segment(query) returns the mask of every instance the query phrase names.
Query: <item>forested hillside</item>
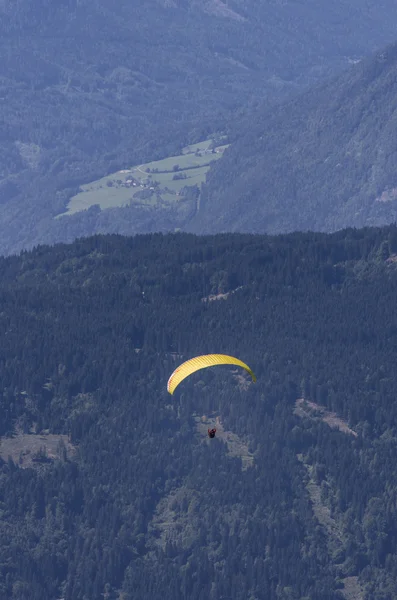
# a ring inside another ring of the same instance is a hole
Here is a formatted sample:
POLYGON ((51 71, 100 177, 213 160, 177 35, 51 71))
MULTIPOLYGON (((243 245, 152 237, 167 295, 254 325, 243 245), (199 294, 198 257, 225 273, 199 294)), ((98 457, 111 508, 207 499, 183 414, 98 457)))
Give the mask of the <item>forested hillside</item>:
POLYGON ((245 123, 246 133, 230 147, 219 164, 213 166, 208 176, 208 184, 201 201, 201 209, 191 230, 199 232, 242 231, 262 233, 274 233, 301 230, 333 231, 348 226, 382 225, 396 221, 397 211, 396 137, 397 133, 397 45, 392 45, 374 57, 356 65, 343 74, 287 103, 256 115, 250 124, 245 123))
POLYGON ((78 192, 78 186, 125 167, 177 153, 186 144, 205 139, 212 133, 226 130, 255 105, 275 101, 329 75, 396 39, 397 4, 392 0, 371 0, 364 5, 358 0, 311 1, 306 3, 245 0, 223 2, 216 0, 147 0, 143 3, 129 0, 72 0, 50 3, 46 0, 1 0, 0 9, 0 253, 9 253, 43 242, 62 241, 84 234, 105 231, 129 232, 173 229, 181 225, 162 211, 113 211, 105 216, 82 215, 61 226, 52 217, 65 211, 68 200, 78 192))
POLYGON ((188 234, 136 236, 100 236, 0 259, 0 456, 0 598, 10 600, 101 600, 220 599, 249 600, 394 600, 397 583, 396 471, 397 449, 397 311, 397 227, 346 231, 335 234, 296 234, 280 237, 225 235, 199 238, 188 234), (182 360, 208 352, 232 353, 248 363, 258 377, 255 385, 233 368, 219 367, 192 375, 171 397, 166 390, 167 377, 182 360), (211 441, 206 435, 206 423, 218 422, 219 435, 211 441))

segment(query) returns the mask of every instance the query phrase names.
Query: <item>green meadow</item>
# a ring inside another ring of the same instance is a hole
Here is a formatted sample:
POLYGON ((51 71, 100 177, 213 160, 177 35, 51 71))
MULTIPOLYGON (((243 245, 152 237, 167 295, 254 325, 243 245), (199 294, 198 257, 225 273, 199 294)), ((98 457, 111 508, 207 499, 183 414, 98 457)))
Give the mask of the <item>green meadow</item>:
POLYGON ((206 175, 211 163, 221 157, 227 145, 214 146, 213 139, 209 139, 183 148, 180 155, 167 157, 161 160, 130 167, 104 177, 100 179, 81 186, 78 194, 71 198, 67 206, 67 210, 56 218, 75 214, 96 205, 103 209, 132 205, 143 206, 170 205, 184 201, 183 189, 189 186, 200 186, 205 180, 206 175))

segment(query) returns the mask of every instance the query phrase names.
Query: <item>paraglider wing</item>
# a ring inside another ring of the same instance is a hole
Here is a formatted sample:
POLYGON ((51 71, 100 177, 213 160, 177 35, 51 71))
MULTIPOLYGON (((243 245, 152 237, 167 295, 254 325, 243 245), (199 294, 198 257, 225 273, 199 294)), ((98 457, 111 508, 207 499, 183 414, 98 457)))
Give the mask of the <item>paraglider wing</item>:
POLYGON ((256 377, 248 365, 236 358, 228 355, 218 354, 211 354, 207 355, 204 355, 193 358, 185 362, 176 369, 169 378, 167 385, 167 389, 170 394, 173 394, 177 386, 187 377, 193 373, 201 369, 213 366, 226 364, 239 366, 246 370, 251 376, 253 381, 256 382, 256 377))

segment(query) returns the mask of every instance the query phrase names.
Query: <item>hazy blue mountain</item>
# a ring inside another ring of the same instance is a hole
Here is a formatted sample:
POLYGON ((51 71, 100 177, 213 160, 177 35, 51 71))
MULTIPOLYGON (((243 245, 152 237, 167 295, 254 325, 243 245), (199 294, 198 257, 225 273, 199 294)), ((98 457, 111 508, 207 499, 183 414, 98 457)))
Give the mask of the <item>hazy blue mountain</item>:
POLYGON ((277 237, 232 234, 197 237, 191 235, 97 236, 0 260, 0 599, 17 600, 137 600, 220 600, 351 600, 394 600, 397 583, 397 476, 395 466, 397 459, 397 315, 394 309, 397 292, 397 227, 346 231, 335 234, 295 234, 277 237), (258 378, 255 384, 238 369, 222 366, 195 373, 170 396, 165 387, 171 372, 186 359, 211 352, 232 353, 248 363, 258 378), (207 438, 207 428, 215 424, 218 430, 215 439, 207 438))
MULTIPOLYGON (((0 252, 9 252, 40 242, 73 238, 81 231, 118 230, 128 223, 130 232, 151 230, 152 216, 115 213, 94 223, 86 216, 61 227, 53 220, 81 184, 123 167, 175 153, 186 143, 204 139, 213 131, 223 130, 241 118, 241 112, 295 92, 394 40, 396 36, 397 6, 392 0, 362 3, 343 0, 332 2, 291 2, 240 0, 225 2, 214 0, 152 0, 144 3, 102 0, 68 0, 51 3, 46 0, 1 0, 0 9, 0 252)), ((154 215, 155 228, 167 228, 167 216, 154 215)))
POLYGON ((348 226, 379 225, 396 221, 397 215, 397 172, 396 168, 397 108, 397 45, 393 45, 371 59, 363 61, 341 75, 287 103, 256 115, 255 119, 245 123, 245 133, 225 153, 221 161, 212 168, 207 178, 208 184, 201 199, 201 208, 192 229, 199 232, 240 231, 277 233, 298 230, 332 231, 348 226))

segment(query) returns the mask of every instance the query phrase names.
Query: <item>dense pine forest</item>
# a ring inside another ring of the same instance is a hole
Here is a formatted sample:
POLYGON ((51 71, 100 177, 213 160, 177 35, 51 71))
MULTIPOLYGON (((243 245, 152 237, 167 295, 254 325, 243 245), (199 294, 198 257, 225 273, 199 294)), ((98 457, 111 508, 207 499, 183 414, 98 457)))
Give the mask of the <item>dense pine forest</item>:
POLYGON ((309 233, 275 237, 231 234, 200 238, 192 235, 98 236, 0 259, 0 455, 0 599, 27 600, 188 600, 394 600, 397 587, 397 376, 397 226, 380 229, 345 230, 333 235, 309 233), (235 368, 219 367, 195 373, 170 396, 165 387, 173 369, 191 356, 213 352, 234 354, 249 364, 257 376, 256 384, 235 368), (212 440, 206 436, 207 423, 217 423, 219 435, 212 440))

